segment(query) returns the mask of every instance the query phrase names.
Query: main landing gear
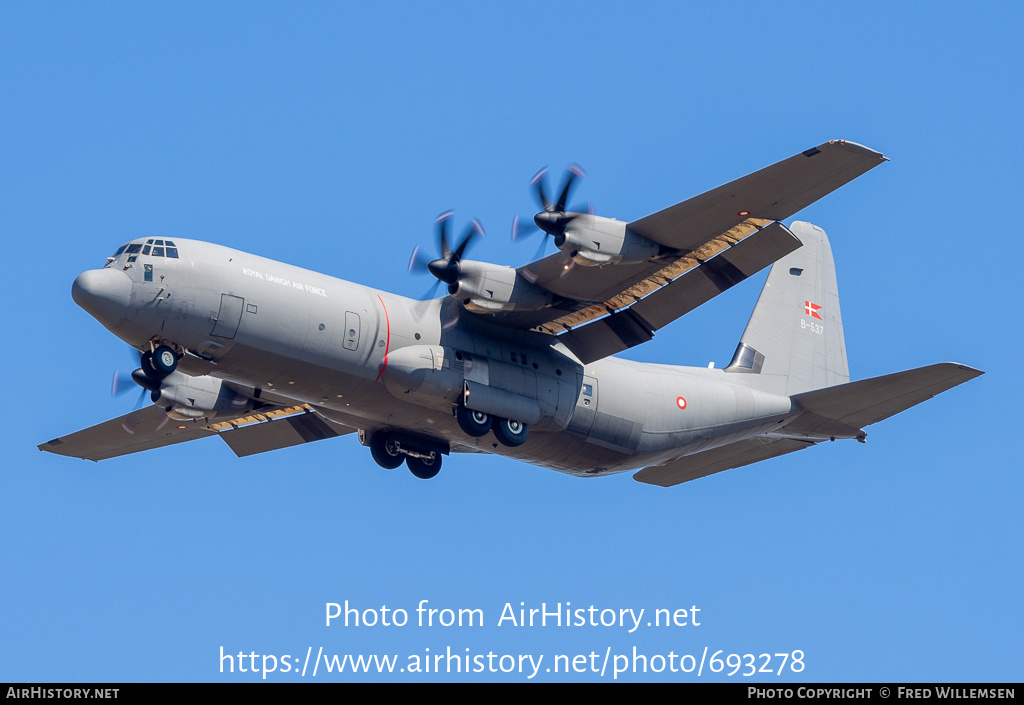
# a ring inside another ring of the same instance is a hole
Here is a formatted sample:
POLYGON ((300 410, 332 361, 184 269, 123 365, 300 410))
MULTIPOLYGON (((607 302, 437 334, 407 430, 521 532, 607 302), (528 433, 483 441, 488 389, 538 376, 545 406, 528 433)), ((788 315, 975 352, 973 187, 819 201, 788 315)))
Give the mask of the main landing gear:
POLYGON ((456 419, 461 429, 468 435, 472 437, 481 437, 492 431, 499 442, 508 447, 516 447, 522 444, 527 439, 529 431, 528 424, 517 421, 493 417, 489 414, 459 406, 456 411, 456 419))
POLYGON ((374 433, 369 442, 371 454, 376 463, 386 469, 395 469, 404 462, 412 474, 419 479, 430 479, 436 476, 441 469, 443 449, 440 444, 388 431, 379 431, 374 433))
MULTIPOLYGON (((359 437, 369 448, 374 461, 385 469, 396 469, 404 462, 415 477, 422 479, 431 479, 439 473, 442 463, 442 456, 449 451, 447 444, 432 440, 410 435, 397 431, 380 430, 373 433, 366 443, 362 430, 359 437)), ((492 431, 499 442, 508 447, 518 447, 528 438, 529 429, 527 423, 493 417, 487 413, 471 410, 461 406, 455 411, 459 425, 466 434, 473 437, 481 437, 492 431)))

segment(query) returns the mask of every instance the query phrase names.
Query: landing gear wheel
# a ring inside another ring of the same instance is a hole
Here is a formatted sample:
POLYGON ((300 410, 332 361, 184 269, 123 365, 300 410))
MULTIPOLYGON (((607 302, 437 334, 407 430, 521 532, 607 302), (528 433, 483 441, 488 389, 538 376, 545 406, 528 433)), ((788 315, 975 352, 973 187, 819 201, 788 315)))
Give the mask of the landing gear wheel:
POLYGON ((515 420, 499 419, 494 423, 493 428, 494 434, 498 441, 504 445, 510 447, 516 447, 522 444, 528 437, 529 429, 527 424, 515 420))
POLYGON ((149 360, 150 367, 154 371, 157 378, 163 378, 171 374, 176 368, 178 361, 177 356, 173 349, 165 345, 161 345, 154 350, 149 360))
POLYGON ((426 480, 431 479, 439 473, 441 466, 441 455, 435 452, 430 460, 417 458, 410 456, 405 459, 408 468, 415 477, 426 480))
POLYGON ((491 429, 493 421, 491 416, 483 412, 471 410, 463 406, 458 406, 456 413, 457 420, 461 429, 468 435, 472 437, 481 437, 487 434, 491 429))
POLYGON ((391 470, 400 466, 405 458, 405 456, 398 452, 396 444, 388 433, 384 432, 377 432, 371 438, 369 445, 372 457, 377 464, 383 468, 391 470))

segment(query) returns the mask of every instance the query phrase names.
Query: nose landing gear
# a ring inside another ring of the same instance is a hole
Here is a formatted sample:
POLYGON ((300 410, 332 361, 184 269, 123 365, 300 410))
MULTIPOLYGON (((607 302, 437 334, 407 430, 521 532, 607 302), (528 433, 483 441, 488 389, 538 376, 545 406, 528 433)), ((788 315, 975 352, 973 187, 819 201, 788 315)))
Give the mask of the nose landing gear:
POLYGON ((178 362, 178 357, 174 349, 167 345, 159 345, 151 352, 143 352, 141 356, 141 364, 143 372, 149 377, 155 380, 161 380, 169 375, 176 369, 178 362))

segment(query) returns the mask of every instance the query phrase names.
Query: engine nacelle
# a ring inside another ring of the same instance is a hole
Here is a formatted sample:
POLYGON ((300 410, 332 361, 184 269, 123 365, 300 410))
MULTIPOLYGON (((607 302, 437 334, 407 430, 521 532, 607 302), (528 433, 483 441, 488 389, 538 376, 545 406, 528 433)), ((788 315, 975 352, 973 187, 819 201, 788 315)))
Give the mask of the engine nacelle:
POLYGON ((515 310, 539 310, 549 305, 552 298, 551 294, 528 282, 518 275, 517 271, 512 267, 473 261, 463 260, 459 263, 459 279, 448 288, 450 293, 472 311, 486 313, 515 310))
POLYGON ((627 223, 613 219, 586 214, 581 214, 573 218, 566 227, 564 233, 555 237, 555 243, 561 250, 570 254, 574 262, 582 266, 597 266, 622 263, 630 264, 644 262, 658 255, 661 249, 659 245, 628 230, 627 223))
POLYGON ((220 415, 238 415, 252 410, 254 406, 253 400, 224 384, 223 380, 209 376, 199 376, 195 377, 176 371, 163 379, 155 403, 168 408, 167 413, 173 418, 183 420, 210 418, 220 415))

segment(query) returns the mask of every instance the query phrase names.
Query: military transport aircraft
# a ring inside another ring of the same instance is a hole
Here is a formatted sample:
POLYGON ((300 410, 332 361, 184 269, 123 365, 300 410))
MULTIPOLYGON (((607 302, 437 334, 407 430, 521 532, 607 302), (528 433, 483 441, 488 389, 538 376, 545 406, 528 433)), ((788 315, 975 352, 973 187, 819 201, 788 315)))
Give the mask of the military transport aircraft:
POLYGON ((887 160, 879 152, 839 139, 818 146, 749 175, 629 223, 566 207, 581 171, 568 171, 556 201, 549 198, 543 171, 530 186, 542 208, 533 224, 559 251, 517 268, 464 259, 478 228, 474 223, 457 244, 451 239, 449 213, 437 220, 439 256, 431 261, 415 253, 410 266, 427 270, 449 287, 446 297, 417 301, 213 244, 176 238, 139 238, 118 248, 101 269, 85 271, 72 284, 75 302, 140 353, 140 365, 130 377, 151 395, 153 405, 40 445, 41 450, 95 461, 209 436, 219 436, 240 457, 354 432, 385 469, 405 463, 416 477, 431 478, 449 452, 497 453, 578 476, 598 476, 643 467, 633 478, 665 487, 839 438, 865 440, 864 428, 983 373, 961 364, 944 363, 850 383, 832 253, 825 232, 810 223, 780 221, 887 160), (722 369, 643 364, 610 356, 651 339, 654 332, 774 262, 730 365, 722 369))

